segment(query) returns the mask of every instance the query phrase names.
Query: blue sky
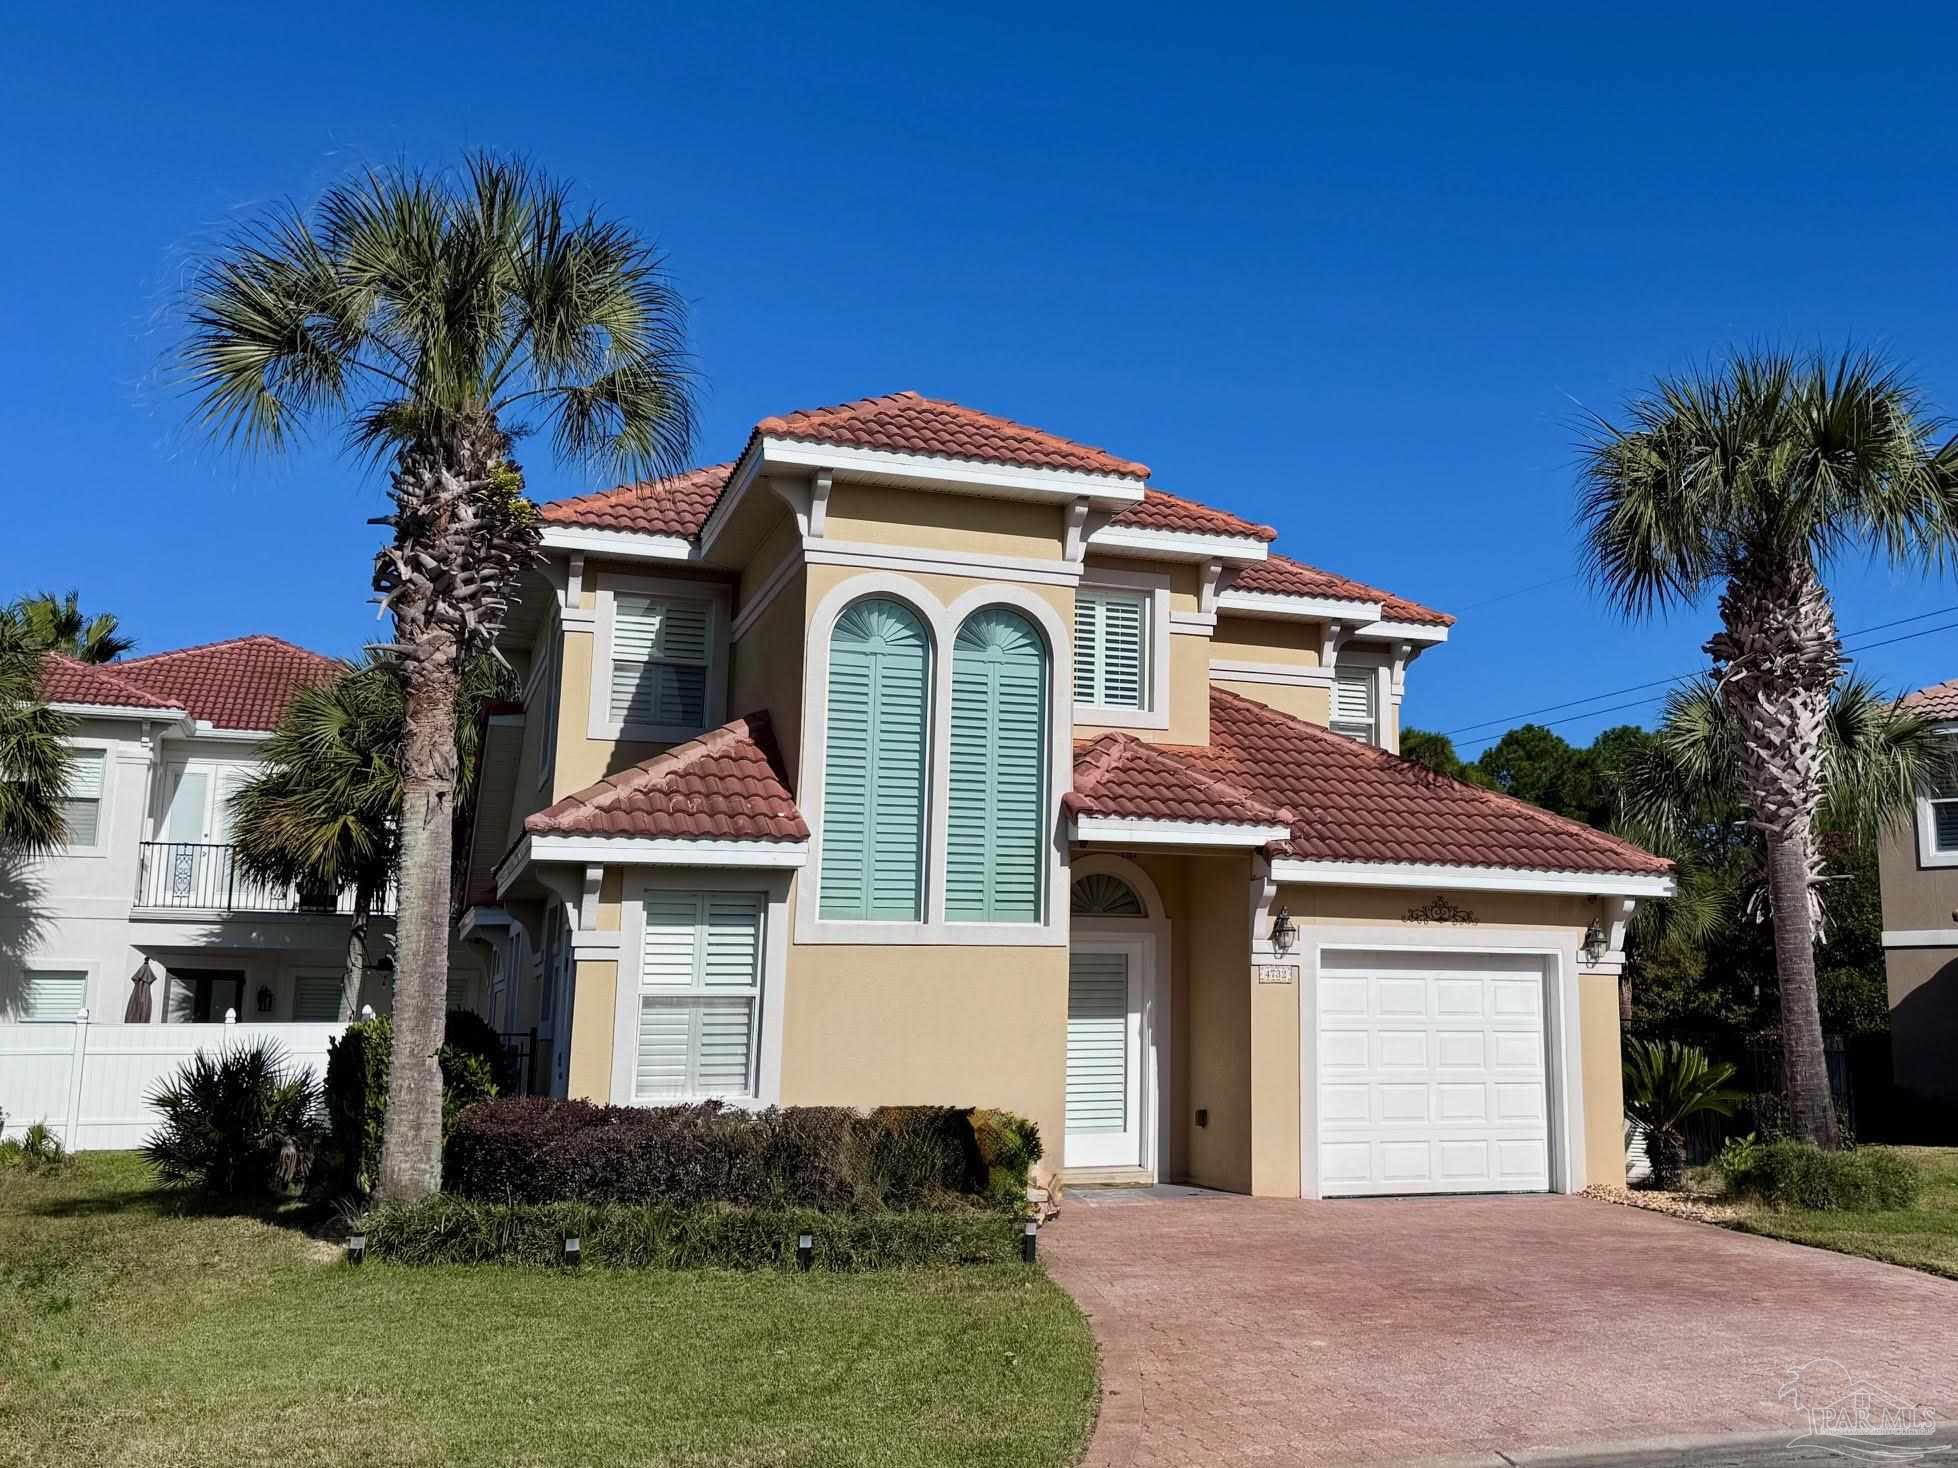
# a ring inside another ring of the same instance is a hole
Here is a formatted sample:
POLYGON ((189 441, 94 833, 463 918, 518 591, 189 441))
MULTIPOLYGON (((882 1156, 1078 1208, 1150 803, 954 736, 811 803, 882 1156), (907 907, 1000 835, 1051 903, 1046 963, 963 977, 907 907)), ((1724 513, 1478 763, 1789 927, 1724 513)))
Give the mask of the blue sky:
MULTIPOLYGON (((197 440, 165 378, 183 271, 242 216, 372 161, 447 165, 469 146, 523 151, 659 242, 686 297, 704 389, 702 461, 730 456, 758 416, 906 387, 961 400, 1147 460, 1160 484, 1277 524, 1290 553, 1459 613, 1456 637, 1413 670, 1409 722, 1452 729, 1694 668, 1712 609, 1629 628, 1589 597, 1570 520, 1574 443, 1583 410, 1611 411, 1652 378, 1743 342, 1878 346, 1908 367, 1939 409, 1958 412, 1957 16, 1947 7, 1551 7, 986 9, 603 5, 432 7, 405 1, 383 7, 11 7, 0 168, 15 220, 0 239, 0 438, 8 449, 0 592, 76 586, 154 649, 259 629, 342 653, 374 634, 366 588, 381 487, 326 439, 281 464, 241 464, 197 440)), ((1832 575, 1846 631, 1958 605, 1958 581, 1854 563, 1832 575)), ((1895 688, 1958 674, 1958 630, 1870 650, 1863 667, 1895 688)), ((537 446, 526 464, 540 498, 596 488, 537 446)), ((1563 726, 1578 741, 1640 707, 1563 726)), ((1874 638, 1958 623, 1957 615, 1921 619, 1874 638)))

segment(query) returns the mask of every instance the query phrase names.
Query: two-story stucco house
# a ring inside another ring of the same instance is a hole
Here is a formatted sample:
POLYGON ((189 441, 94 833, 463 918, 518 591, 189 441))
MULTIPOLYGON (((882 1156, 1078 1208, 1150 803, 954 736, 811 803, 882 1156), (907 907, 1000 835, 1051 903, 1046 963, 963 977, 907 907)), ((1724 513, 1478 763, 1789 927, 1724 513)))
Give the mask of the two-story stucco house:
MULTIPOLYGON (((1887 987, 1890 1008, 1893 1078, 1904 1100, 1958 1107, 1958 789, 1917 798, 1912 820, 1888 827, 1880 837, 1878 853, 1887 987)), ((1904 708, 1932 720, 1943 734, 1958 735, 1958 680, 1951 680, 1912 692, 1901 701, 1904 708)))
POLYGON ((903 393, 762 420, 733 461, 544 507, 546 562, 507 629, 508 651, 528 676, 522 704, 490 717, 460 929, 493 948, 492 1014, 501 1029, 540 1027, 556 1092, 616 1102, 953 1103, 1014 1108, 1041 1124, 1051 1166, 1071 1177, 1179 1179, 1271 1196, 1570 1189, 1624 1177, 1617 980, 1624 926, 1635 901, 1670 891, 1668 864, 1625 843, 1498 795, 1438 778, 1395 756, 1404 683, 1418 659, 1448 640, 1449 616, 1276 553, 1274 530, 1154 487, 1144 464, 965 407, 903 393))
MULTIPOLYGON (((351 898, 317 900, 251 882, 236 868, 229 839, 229 796, 259 765, 261 747, 295 691, 333 676, 339 663, 274 637, 254 635, 97 665, 51 656, 44 672, 44 697, 72 719, 75 763, 67 796, 68 843, 0 877, 0 1021, 71 1021, 84 1009, 95 1023, 219 1023, 231 1012, 242 1022, 341 1020, 351 898)), ((482 984, 480 952, 462 952, 456 1002, 473 1003, 482 984)), ((388 976, 372 969, 361 998, 383 1013, 389 1005, 388 976)), ((382 959, 391 919, 383 915, 370 926, 369 952, 382 959)))

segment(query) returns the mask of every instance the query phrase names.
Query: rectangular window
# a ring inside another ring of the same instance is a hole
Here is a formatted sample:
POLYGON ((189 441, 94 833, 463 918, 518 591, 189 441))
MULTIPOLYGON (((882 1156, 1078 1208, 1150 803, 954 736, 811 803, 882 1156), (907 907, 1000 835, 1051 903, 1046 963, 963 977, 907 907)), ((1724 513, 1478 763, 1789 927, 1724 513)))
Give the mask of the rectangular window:
POLYGON ((704 728, 712 610, 707 602, 621 593, 614 600, 611 657, 610 714, 615 723, 630 725, 698 729, 704 728))
POLYGON ((1350 672, 1340 672, 1336 675, 1331 697, 1331 727, 1333 731, 1371 744, 1379 744, 1376 698, 1377 678, 1372 668, 1350 672))
POLYGON ((1958 853, 1958 797, 1939 797, 1930 800, 1932 850, 1939 853, 1958 853))
POLYGON ((1152 690, 1148 688, 1147 622, 1150 598, 1140 593, 1083 588, 1076 595, 1075 630, 1074 702, 1097 707, 1141 710, 1150 707, 1152 690))
POLYGON ((759 893, 653 892, 645 896, 634 1100, 661 1102, 713 1097, 752 1097, 756 1092, 755 1070, 763 940, 763 898, 759 893))
POLYGON ((84 971, 31 970, 25 973, 16 1012, 18 1019, 24 1022, 61 1022, 74 1020, 85 1004, 87 975, 84 971))
POLYGON ((341 998, 343 979, 338 975, 311 975, 296 977, 293 1016, 295 1022, 329 1023, 341 1020, 341 998))
POLYGON ((106 751, 96 750, 74 750, 63 805, 67 847, 90 848, 100 845, 100 824, 106 762, 106 751))

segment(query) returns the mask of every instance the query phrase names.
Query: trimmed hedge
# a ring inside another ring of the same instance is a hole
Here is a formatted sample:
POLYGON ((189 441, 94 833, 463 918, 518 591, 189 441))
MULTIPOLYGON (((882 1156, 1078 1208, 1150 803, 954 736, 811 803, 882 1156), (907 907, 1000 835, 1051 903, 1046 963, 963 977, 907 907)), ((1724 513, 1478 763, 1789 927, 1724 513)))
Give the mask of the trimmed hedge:
POLYGON ((1916 1203, 1923 1189, 1922 1173, 1909 1159, 1883 1149, 1863 1148, 1846 1152, 1828 1152, 1804 1141, 1777 1141, 1746 1148, 1732 1148, 1722 1153, 1720 1168, 1730 1192, 1774 1204, 1822 1210, 1875 1210, 1908 1208, 1916 1203))
MULTIPOLYGON (((392 1030, 390 1018, 378 1017, 349 1024, 341 1038, 330 1042, 323 1087, 336 1179, 342 1187, 364 1194, 370 1192, 377 1173, 382 1145, 391 1060, 392 1030)), ((495 1070, 473 1043, 474 1037, 466 1023, 458 1024, 462 1011, 451 1011, 445 1023, 460 1029, 462 1043, 446 1042, 438 1055, 443 1083, 443 1128, 446 1137, 466 1108, 497 1096, 495 1070)))
POLYGON ((459 1118, 447 1141, 444 1187, 460 1197, 486 1202, 614 1204, 868 1212, 990 1204, 1009 1209, 1023 1205, 1029 1170, 1043 1153, 1037 1127, 1010 1113, 946 1107, 891 1107, 865 1113, 836 1107, 790 1107, 751 1112, 712 1102, 656 1108, 602 1106, 580 1101, 522 1098, 472 1107, 459 1118))
POLYGON ((364 1222, 369 1256, 408 1265, 493 1264, 556 1268, 562 1265, 563 1240, 568 1234, 580 1240, 580 1264, 612 1268, 794 1270, 798 1234, 811 1233, 813 1268, 830 1271, 859 1271, 918 1266, 946 1267, 1010 1262, 1020 1257, 1023 1224, 1004 1211, 926 1211, 844 1214, 802 1209, 596 1205, 580 1203, 493 1204, 441 1194, 412 1205, 381 1205, 364 1222))

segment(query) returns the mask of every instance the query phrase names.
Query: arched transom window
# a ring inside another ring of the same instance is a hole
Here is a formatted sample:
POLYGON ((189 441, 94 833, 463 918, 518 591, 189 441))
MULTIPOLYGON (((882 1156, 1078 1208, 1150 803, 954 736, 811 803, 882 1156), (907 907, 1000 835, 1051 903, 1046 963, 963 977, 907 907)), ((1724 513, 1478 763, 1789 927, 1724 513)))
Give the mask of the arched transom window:
POLYGON ((1092 873, 1073 882, 1071 889, 1071 913, 1077 916, 1130 917, 1140 918, 1147 916, 1145 905, 1133 888, 1116 876, 1105 873, 1092 873))
POLYGON ((958 630, 953 651, 946 858, 945 916, 951 921, 1039 923, 1046 869, 1045 766, 1048 741, 1046 711, 1049 653, 1043 636, 1022 614, 1004 607, 992 606, 975 611, 958 630))

